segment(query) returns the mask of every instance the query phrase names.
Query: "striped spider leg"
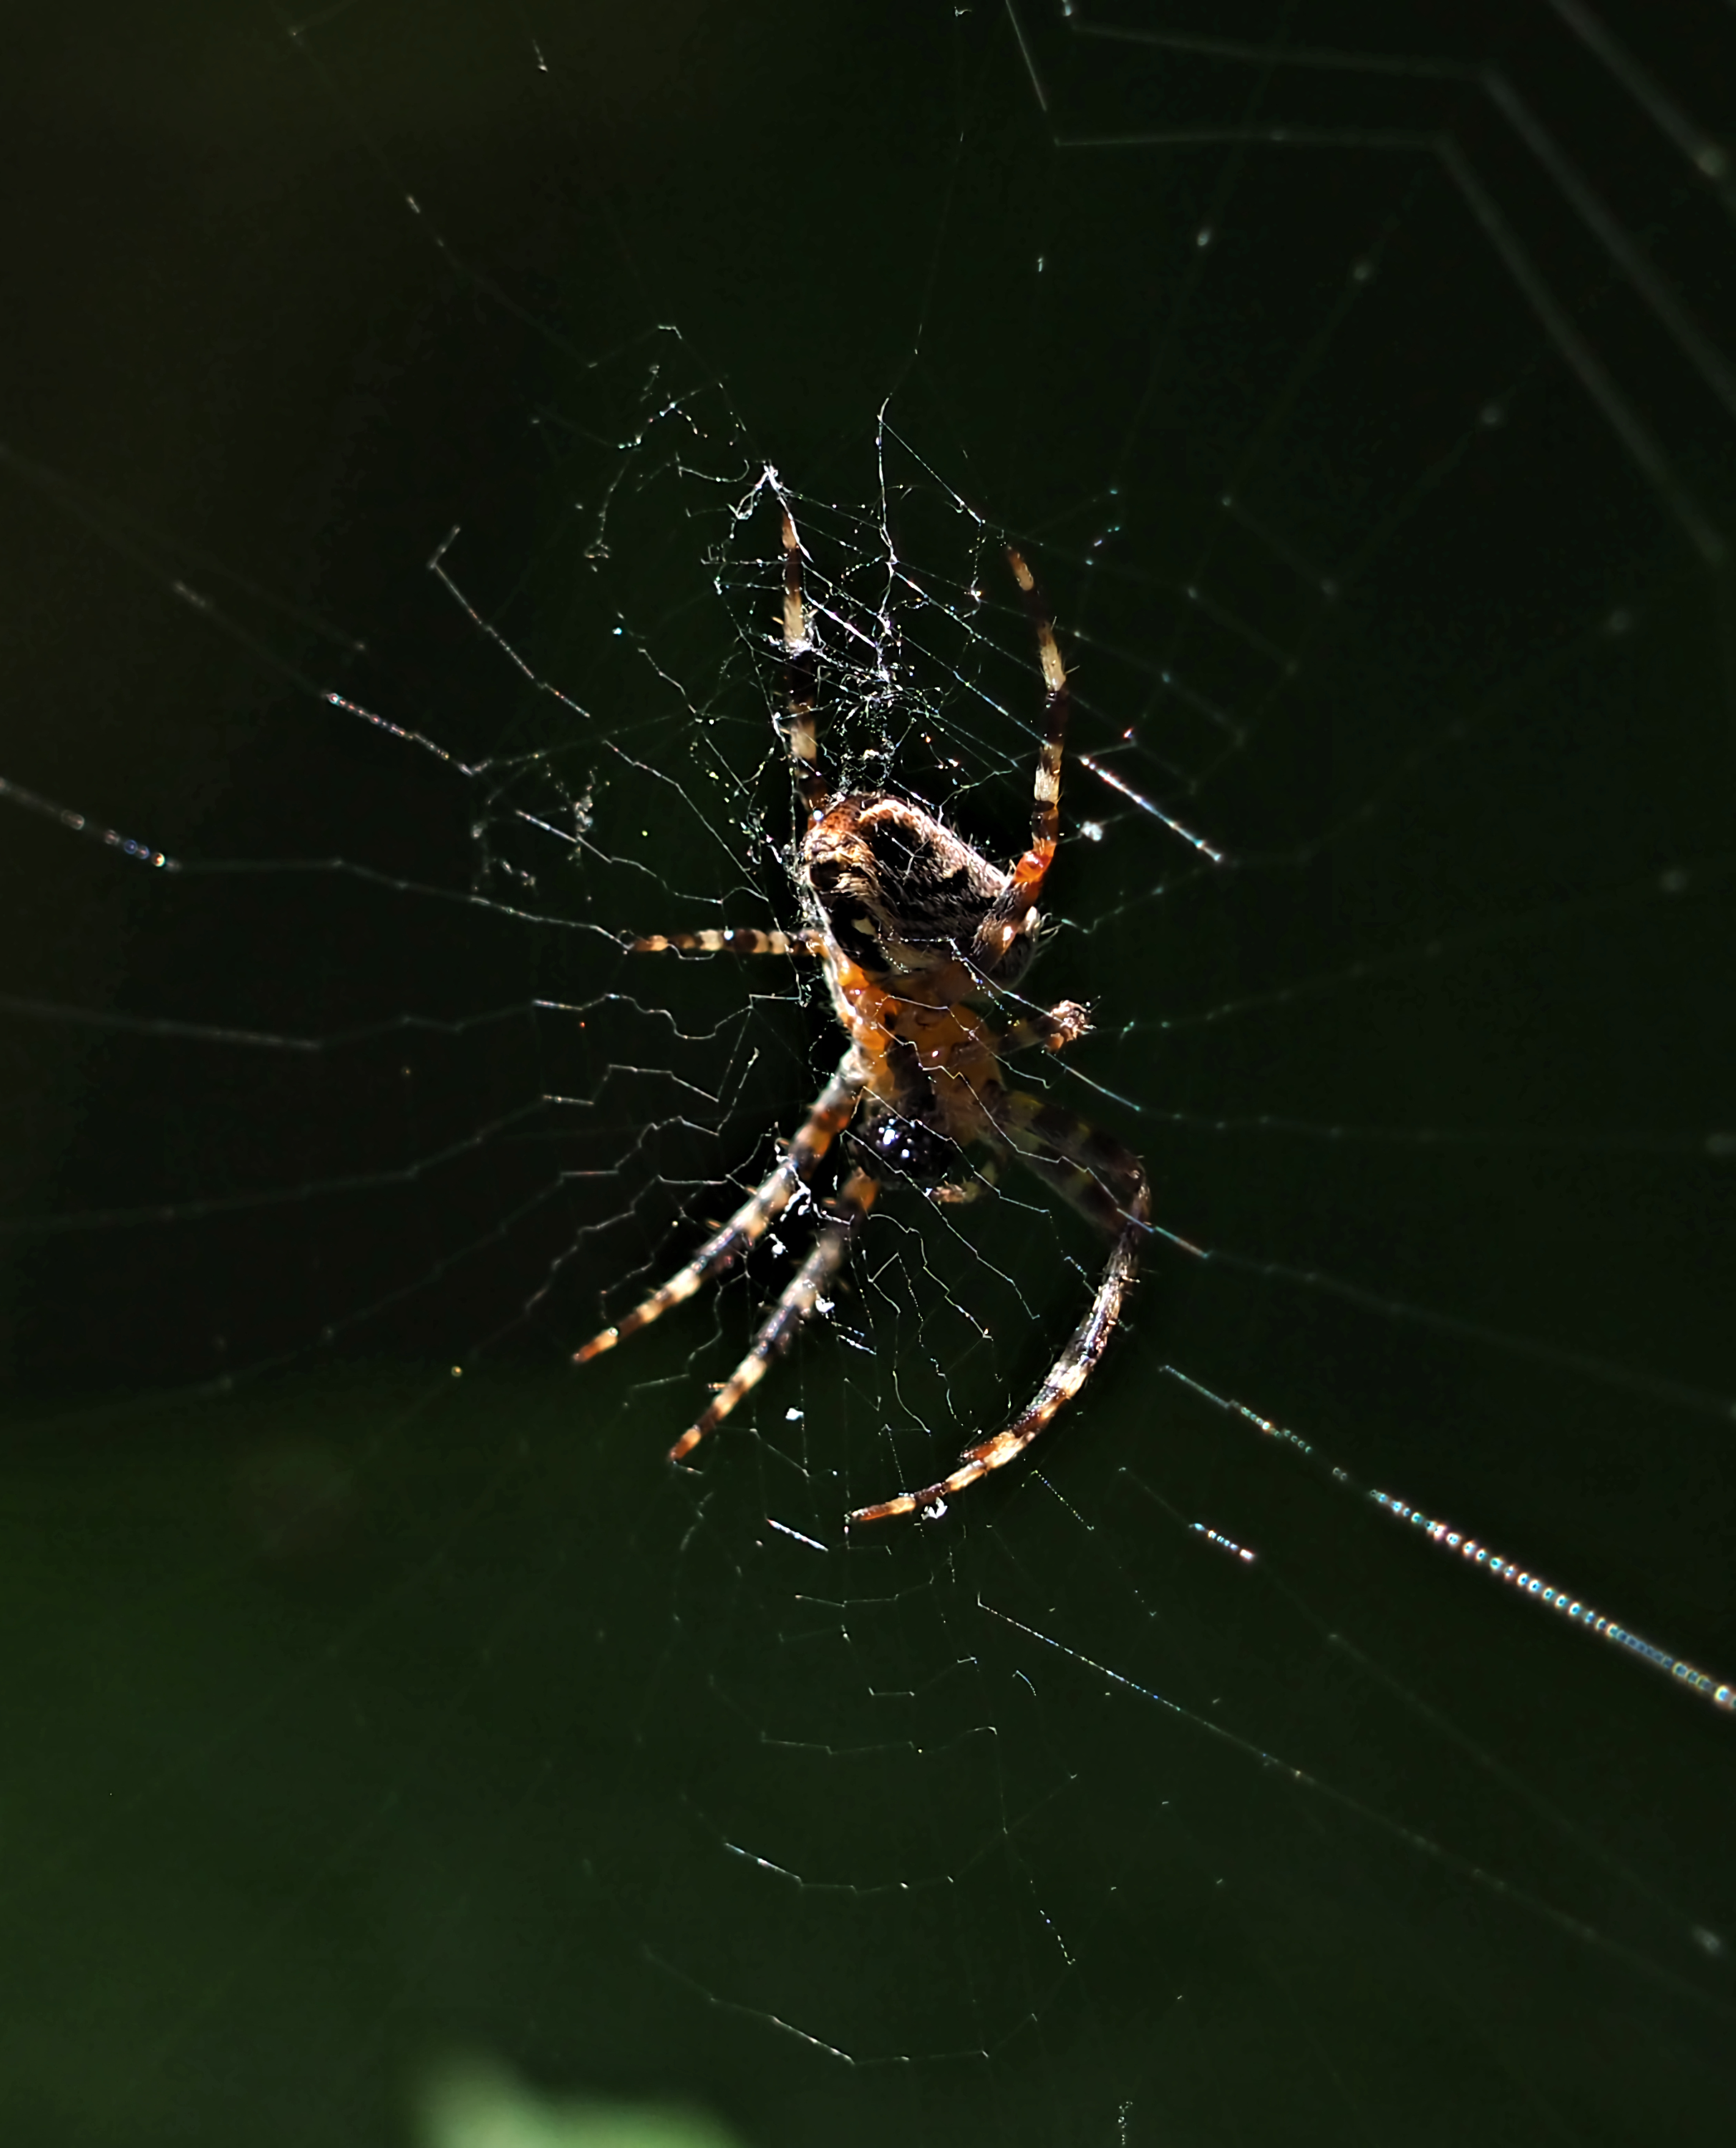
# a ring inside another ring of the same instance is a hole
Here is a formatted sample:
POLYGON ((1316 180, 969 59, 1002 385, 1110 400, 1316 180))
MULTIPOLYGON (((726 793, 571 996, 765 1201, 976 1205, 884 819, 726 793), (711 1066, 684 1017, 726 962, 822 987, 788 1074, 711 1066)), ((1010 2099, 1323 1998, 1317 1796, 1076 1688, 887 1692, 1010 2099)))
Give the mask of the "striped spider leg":
MULTIPOLYGON (((856 1107, 862 1087, 850 1052, 776 1164, 759 1187, 682 1269, 647 1297, 618 1322, 605 1327, 574 1353, 575 1363, 588 1363, 696 1293, 707 1282, 738 1265, 813 1177, 856 1107)), ((763 1375, 764 1363, 732 1393, 726 1388, 672 1451, 670 1459, 680 1460, 763 1375)), ((816 1272, 810 1311, 825 1277, 816 1272)), ((844 1255, 842 1245, 830 1265, 834 1270, 844 1255)))
MULTIPOLYGON (((611 1348, 740 1262, 815 1174, 857 1108, 867 1077, 853 1044, 786 1151, 758 1188, 683 1267, 615 1324, 603 1328, 574 1354, 581 1364, 611 1348)), ((840 1265, 879 1189, 871 1174, 857 1170, 848 1176, 807 1258, 755 1336, 750 1352, 706 1409, 670 1451, 670 1460, 679 1463, 760 1382, 774 1358, 789 1347, 840 1265)), ((785 739, 797 790, 812 824, 831 802, 830 781, 819 757, 814 718, 816 670, 801 586, 799 540, 787 508, 783 513, 785 739)), ((671 935, 643 935, 628 942, 629 951, 791 956, 823 953, 825 936, 812 926, 794 934, 755 927, 715 928, 671 935)))
POLYGON ((861 1523, 909 1513, 937 1518, 948 1497, 1022 1453, 1084 1383, 1113 1332, 1150 1224, 1148 1182, 1138 1158, 1062 1110, 1006 1087, 999 1061, 1015 1050, 1061 1050, 1089 1029, 1086 1009, 1070 1000, 998 1023, 986 1006, 1016 987, 1035 956, 1042 921, 1037 906, 1056 851, 1061 765, 1071 695, 1050 619, 1025 560, 1010 548, 1007 557, 1035 630, 1046 693, 1028 847, 1010 868, 997 867, 926 809, 891 791, 836 793, 815 733, 817 664, 802 587, 800 543, 787 505, 782 507, 785 706, 782 730, 804 817, 795 866, 805 922, 795 933, 743 926, 631 939, 630 951, 818 956, 849 1047, 835 1075, 774 1171, 681 1271, 574 1354, 580 1363, 609 1349, 741 1261, 844 1140, 851 1157, 806 1257, 757 1332, 742 1363, 670 1453, 679 1462, 755 1388, 816 1309, 886 1183, 902 1180, 948 1203, 977 1198, 1011 1155, 1111 1236, 1113 1247, 1091 1307, 1033 1401, 1003 1432, 966 1450, 951 1474, 929 1488, 855 1511, 846 1522, 861 1523), (976 1147, 989 1155, 974 1177, 960 1172, 964 1152, 976 1147))
POLYGON ((1141 1159, 1071 1113, 1020 1091, 1003 1091, 981 1100, 993 1129, 989 1145, 1011 1150, 1031 1172, 1076 1207, 1113 1240, 1110 1256, 1088 1310, 1031 1401, 1001 1432, 966 1449, 948 1476, 918 1491, 903 1493, 849 1513, 845 1523, 853 1526, 911 1513, 934 1520, 944 1514, 947 1498, 1016 1459, 1038 1438, 1067 1402, 1078 1393, 1106 1348, 1137 1270, 1140 1247, 1150 1228, 1150 1193, 1141 1159))

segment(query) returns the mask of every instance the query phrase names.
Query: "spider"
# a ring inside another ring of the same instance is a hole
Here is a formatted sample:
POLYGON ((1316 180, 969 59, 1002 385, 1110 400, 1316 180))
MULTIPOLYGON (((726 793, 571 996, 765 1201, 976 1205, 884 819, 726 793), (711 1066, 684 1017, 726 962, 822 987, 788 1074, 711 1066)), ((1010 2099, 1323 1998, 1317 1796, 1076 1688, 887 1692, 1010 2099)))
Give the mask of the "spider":
POLYGON ((946 1478, 848 1513, 846 1527, 911 1513, 937 1520, 949 1498, 1023 1453, 1085 1383, 1115 1329, 1150 1223, 1149 1183, 1141 1159, 1061 1107, 1006 1086, 1001 1057, 1033 1046, 1056 1051, 1088 1030, 1087 1010, 1071 1000, 999 1026, 982 1006, 1015 987, 1036 956, 1042 922, 1037 906, 1057 845, 1061 770, 1071 695, 1050 618, 1026 560, 1010 547, 1007 558, 1035 631, 1046 694, 1029 846, 1008 871, 997 867, 924 808, 886 790, 836 795, 815 729, 819 667, 803 593, 800 542, 789 507, 782 504, 785 738, 805 821, 795 861, 805 924, 795 934, 748 927, 643 936, 626 943, 630 951, 817 956, 849 1044, 835 1072, 765 1180, 675 1276, 574 1353, 580 1364, 600 1356, 740 1262, 846 1137, 850 1167, 821 1212, 819 1235, 731 1377, 670 1452, 678 1463, 736 1408, 813 1313, 888 1180, 907 1180, 942 1202, 975 1198, 1011 1153, 1112 1240, 1091 1304, 1032 1400, 1003 1430, 966 1449, 946 1478), (968 1183, 954 1176, 971 1147, 988 1151, 988 1162, 968 1183))

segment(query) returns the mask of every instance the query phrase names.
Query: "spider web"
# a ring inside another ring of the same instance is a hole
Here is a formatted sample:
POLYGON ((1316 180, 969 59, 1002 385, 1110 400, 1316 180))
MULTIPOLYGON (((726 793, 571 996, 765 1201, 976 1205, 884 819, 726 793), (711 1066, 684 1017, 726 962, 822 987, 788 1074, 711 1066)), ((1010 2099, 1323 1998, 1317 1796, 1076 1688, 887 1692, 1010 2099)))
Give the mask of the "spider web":
POLYGON ((1730 2124, 1728 1291, 1733 455, 1732 174, 1706 90, 1736 63, 1729 8, 1246 6, 785 12, 357 5, 310 18, 93 15, 73 46, 45 27, 11 135, 57 214, 20 223, 9 256, 32 304, 4 361, 8 652, 8 2136, 53 2140, 600 2139, 788 2140, 1723 2140, 1730 2124), (844 1533, 845 1511, 932 1478, 1029 1397, 1082 1310, 1103 1248, 1028 1179, 959 1208, 889 1194, 825 1313, 683 1473, 664 1464, 810 1237, 793 1213, 745 1272, 582 1371, 572 1348, 674 1268, 770 1167, 841 1048, 802 965, 627 955, 632 933, 795 921, 776 643, 779 494, 802 529, 829 750, 1008 858, 1027 828, 1041 680, 1001 546, 1015 538, 1040 569, 1076 691, 1049 940, 1031 995, 1090 1001, 1094 1033, 1019 1076, 1146 1157, 1160 1226, 1122 1333, 1028 1461, 961 1496, 940 1525, 844 1533))

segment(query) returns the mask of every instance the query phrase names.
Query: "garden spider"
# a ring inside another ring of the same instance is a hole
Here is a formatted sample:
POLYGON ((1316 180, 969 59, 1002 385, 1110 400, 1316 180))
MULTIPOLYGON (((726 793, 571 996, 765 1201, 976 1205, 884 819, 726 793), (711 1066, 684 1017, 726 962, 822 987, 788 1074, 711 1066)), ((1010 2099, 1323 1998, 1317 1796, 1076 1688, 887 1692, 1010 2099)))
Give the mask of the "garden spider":
POLYGON ((967 1449, 941 1481, 850 1513, 846 1526, 914 1513, 932 1521, 945 1513, 947 1498, 1021 1454, 1083 1385, 1113 1332, 1150 1224, 1149 1187, 1141 1159, 1061 1107, 1006 1086, 1000 1056, 1031 1046, 1057 1051, 1089 1028, 1086 1008, 1070 1001, 999 1027, 976 1004, 1011 990, 1036 955, 1041 921, 1036 906, 1056 848, 1061 767, 1071 696, 1051 625, 1029 568, 1016 550, 1006 554, 1036 633, 1046 691, 1046 729, 1036 770, 1031 844, 1008 871, 996 867, 923 808, 883 790, 835 796, 815 731, 817 665, 802 590, 800 543, 788 506, 782 507, 785 738, 805 821, 795 863, 805 925, 795 934, 742 927, 634 939, 630 949, 818 956, 849 1046, 830 1081, 766 1180, 677 1274, 574 1353, 582 1364, 612 1348, 739 1262, 814 1176, 846 1129, 854 1157, 810 1251, 732 1376, 670 1452, 677 1463, 732 1412, 811 1315, 888 1179, 911 1181, 941 1202, 973 1198, 1010 1152, 1112 1238, 1112 1248, 1090 1307, 1033 1399, 1005 1429, 967 1449), (971 1146, 990 1152, 986 1167, 966 1186, 950 1177, 971 1146))

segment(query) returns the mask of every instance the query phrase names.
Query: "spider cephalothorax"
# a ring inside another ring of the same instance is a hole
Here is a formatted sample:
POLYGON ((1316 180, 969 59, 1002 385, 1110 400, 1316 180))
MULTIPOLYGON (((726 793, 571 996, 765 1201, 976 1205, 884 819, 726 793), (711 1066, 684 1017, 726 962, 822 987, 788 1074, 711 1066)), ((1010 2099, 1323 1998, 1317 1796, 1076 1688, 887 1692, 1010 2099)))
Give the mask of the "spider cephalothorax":
POLYGON ((912 1182, 942 1200, 974 1198, 1011 1154, 1111 1236, 1113 1247, 1090 1308, 1031 1403, 1001 1433, 968 1448, 944 1479, 851 1513, 858 1523, 911 1512, 937 1518, 948 1498, 1023 1452, 1083 1384, 1113 1332, 1150 1224, 1148 1182, 1139 1158, 1062 1109, 1006 1086, 1000 1061, 1021 1048, 1061 1049, 1089 1028, 1086 1009, 1071 1001, 998 1022, 988 1006, 1030 967, 1041 926, 1038 901, 1056 849, 1062 750, 1069 706, 1066 675, 1050 623, 1025 560, 1010 549, 1008 558, 1036 628, 1047 700, 1029 847, 1008 869, 998 868, 926 809, 885 790, 834 795, 815 735, 816 650, 808 635, 798 536, 787 507, 783 514, 786 738, 805 820, 795 861, 806 927, 797 936, 749 927, 636 938, 633 950, 818 956, 849 1045, 834 1077, 767 1178, 677 1275, 575 1353, 582 1363, 658 1317, 744 1257, 815 1176, 842 1136, 852 1161, 806 1259, 760 1328, 745 1359, 670 1453, 678 1462, 735 1408, 816 1307, 885 1183, 912 1182), (961 1184, 966 1151, 986 1150, 987 1166, 961 1184))

